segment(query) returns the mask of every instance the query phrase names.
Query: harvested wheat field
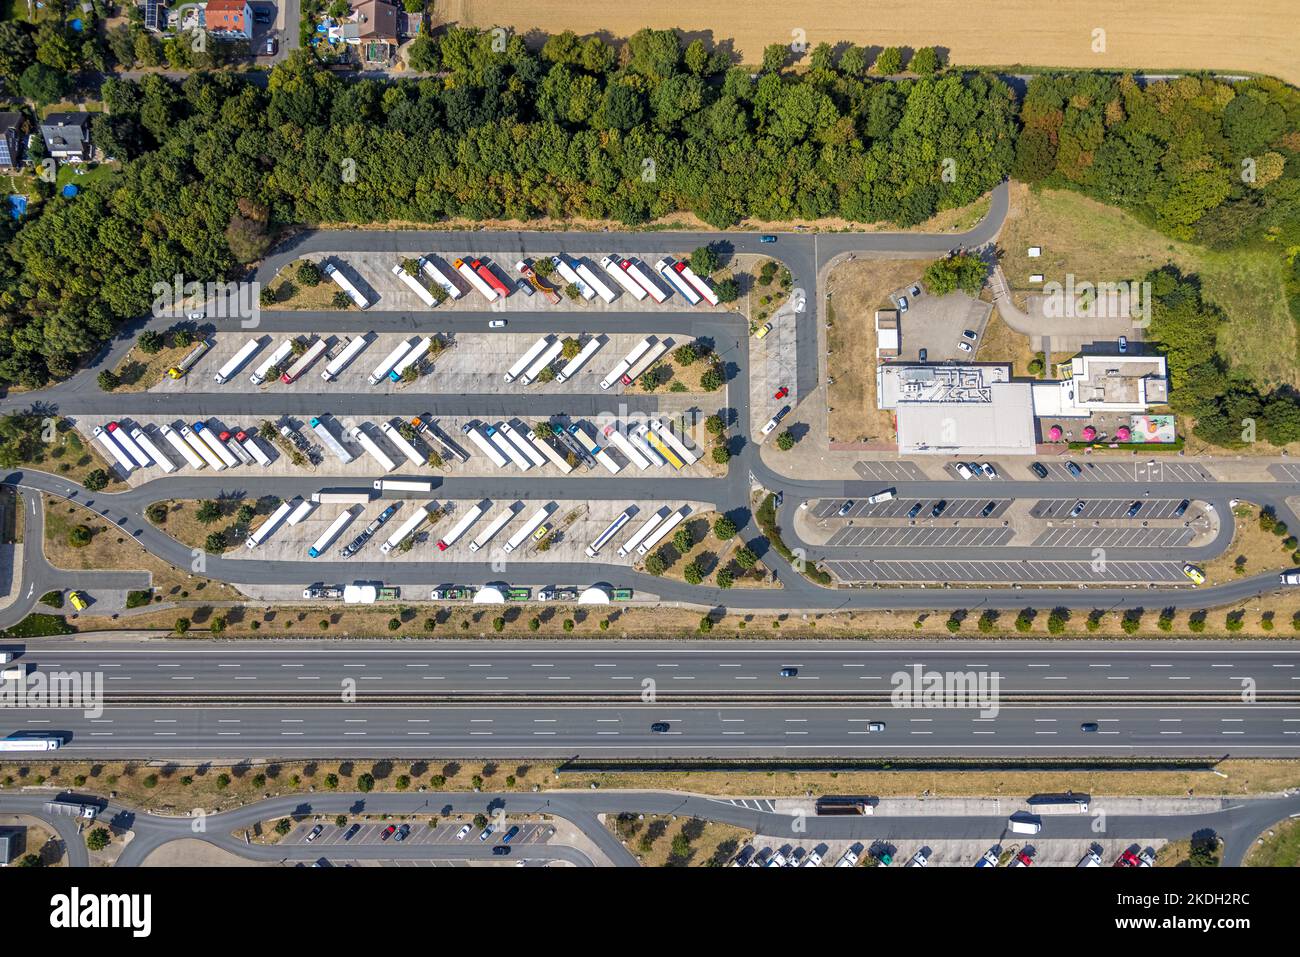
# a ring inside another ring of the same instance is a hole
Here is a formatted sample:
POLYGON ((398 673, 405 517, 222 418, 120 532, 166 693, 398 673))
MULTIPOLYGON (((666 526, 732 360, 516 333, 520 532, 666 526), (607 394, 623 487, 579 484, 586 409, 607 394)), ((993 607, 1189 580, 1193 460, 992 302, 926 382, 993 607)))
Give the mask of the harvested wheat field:
POLYGON ((766 44, 791 42, 795 30, 803 30, 809 49, 820 42, 902 47, 935 46, 948 50, 952 64, 1002 66, 1015 64, 1088 68, 1199 69, 1268 73, 1294 83, 1300 82, 1300 21, 1290 0, 1260 0, 1251 4, 1231 4, 1216 0, 945 0, 818 0, 814 2, 763 0, 739 4, 731 0, 699 0, 691 4, 648 2, 629 7, 614 5, 595 6, 584 0, 552 0, 539 4, 521 4, 507 0, 448 0, 437 5, 440 20, 480 28, 507 26, 518 32, 572 30, 580 35, 601 31, 621 39, 641 28, 677 29, 689 40, 734 41, 734 49, 746 63, 758 64, 766 44), (1093 31, 1105 30, 1105 51, 1094 52, 1093 31))

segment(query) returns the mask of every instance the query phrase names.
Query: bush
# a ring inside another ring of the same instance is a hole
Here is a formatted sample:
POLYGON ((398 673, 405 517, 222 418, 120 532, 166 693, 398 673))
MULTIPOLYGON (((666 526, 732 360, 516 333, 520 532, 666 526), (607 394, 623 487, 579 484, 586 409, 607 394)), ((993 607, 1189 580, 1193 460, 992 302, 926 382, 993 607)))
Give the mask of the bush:
POLYGON ((275 824, 274 828, 275 832, 281 836, 286 836, 292 829, 292 821, 288 818, 282 818, 275 824))
POLYGON ((221 518, 221 509, 218 502, 210 500, 205 500, 198 505, 196 511, 196 516, 197 520, 204 524, 210 524, 221 518))
POLYGON ((315 287, 322 281, 322 274, 319 266, 315 262, 309 261, 304 261, 298 265, 296 273, 297 282, 306 287, 315 287))
POLYGON ((909 66, 911 72, 922 75, 928 75, 937 72, 941 65, 941 57, 934 47, 924 47, 916 50, 911 59, 909 66))
POLYGON ((675 362, 684 368, 689 366, 699 359, 699 355, 694 345, 688 343, 680 346, 675 349, 672 354, 675 362))
POLYGON ((896 47, 886 47, 880 51, 875 62, 875 69, 878 74, 885 76, 896 74, 901 70, 902 62, 902 55, 900 49, 896 47))
POLYGON ((1048 617, 1047 626, 1049 634, 1058 635, 1064 632, 1067 623, 1070 617, 1069 611, 1063 608, 1054 608, 1048 617))
POLYGON ((395 617, 388 620, 387 627, 390 632, 395 632, 399 630, 401 626, 400 619, 395 617))
POLYGON ((645 564, 645 569, 650 575, 659 576, 663 575, 666 569, 666 563, 659 552, 656 552, 647 557, 645 564))
POLYGON ((204 548, 207 552, 216 554, 224 551, 227 546, 226 538, 224 532, 212 532, 205 539, 204 548))
POLYGON ((714 622, 708 615, 701 618, 698 629, 701 633, 708 633, 714 628, 714 622))
POLYGON ((324 781, 326 787, 332 790, 337 789, 339 782, 339 776, 335 773, 331 772, 326 775, 324 781))
POLYGON ((708 392, 716 391, 724 385, 725 379, 720 364, 715 363, 711 368, 702 374, 700 382, 701 388, 708 392))
POLYGON ((105 849, 111 842, 111 832, 106 828, 100 827, 92 830, 87 834, 86 843, 88 850, 96 852, 105 849))
POLYGON ((1121 620, 1121 627, 1124 633, 1130 635, 1136 634, 1140 627, 1143 614, 1142 609, 1132 609, 1125 612, 1121 620))
POLYGON ((686 565, 683 571, 683 577, 688 584, 697 585, 704 579, 697 563, 693 561, 686 565))
POLYGON ((793 434, 788 430, 784 430, 778 436, 776 440, 777 447, 782 451, 787 451, 793 448, 795 441, 793 434))
POLYGON ((981 614, 976 626, 980 632, 984 634, 989 634, 994 630, 997 618, 997 613, 991 610, 987 610, 981 614))
POLYGON ((731 453, 728 447, 724 444, 719 444, 714 447, 711 454, 714 462, 720 465, 726 465, 729 461, 731 457, 731 453))
POLYGON ((575 623, 573 619, 565 618, 562 624, 562 627, 565 632, 572 632, 575 627, 575 623))
POLYGON ((1243 629, 1244 621, 1244 612, 1240 611, 1236 611, 1228 614, 1225 621, 1225 627, 1228 632, 1237 632, 1243 629))
POLYGON ((725 590, 731 588, 734 583, 734 577, 732 572, 728 568, 723 568, 718 570, 715 576, 715 582, 718 587, 725 590))
POLYGON ((1032 609, 1024 609, 1018 615, 1015 621, 1015 627, 1018 632, 1024 633, 1030 631, 1032 627, 1035 613, 1032 609))
POLYGON ((146 330, 141 333, 137 339, 137 345, 141 352, 148 355, 158 354, 164 346, 164 337, 159 332, 152 330, 146 330))
POLYGON ((110 392, 116 389, 120 384, 120 378, 114 373, 108 370, 102 370, 97 377, 97 384, 101 391, 110 392))
POLYGON ((1157 627, 1162 631, 1171 632, 1174 619, 1174 609, 1164 609, 1161 613, 1157 621, 1157 627))
POLYGON ((724 515, 717 518, 714 523, 713 528, 714 535, 720 540, 725 541, 731 539, 736 535, 737 531, 734 521, 724 515))
POLYGON ((110 476, 105 470, 97 468, 88 473, 82 483, 85 488, 90 491, 100 491, 107 487, 110 480, 110 476))
POLYGON ((153 524, 158 525, 164 524, 169 513, 169 508, 165 502, 154 502, 149 505, 146 510, 146 516, 153 524))
POLYGON ((1085 625, 1086 629, 1090 632, 1094 632, 1099 629, 1105 613, 1099 610, 1095 610, 1090 612, 1086 620, 1085 625))
POLYGON ((90 528, 83 524, 79 524, 70 529, 68 535, 69 546, 80 548, 88 546, 92 540, 93 534, 90 528))
POLYGON ((951 633, 957 633, 961 630, 964 618, 964 612, 953 612, 946 621, 947 630, 951 633))
POLYGON ((541 625, 540 618, 534 617, 529 620, 528 627, 530 631, 538 631, 541 625))
POLYGON ((1208 613, 1204 610, 1193 613, 1189 616, 1188 623, 1189 630, 1194 633, 1200 633, 1205 630, 1208 613))
POLYGON ((494 630, 499 633, 503 631, 506 624, 504 617, 497 617, 493 619, 492 625, 494 630))
POLYGON ((373 790, 375 781, 372 773, 365 772, 357 777, 357 789, 363 793, 367 793, 373 790))

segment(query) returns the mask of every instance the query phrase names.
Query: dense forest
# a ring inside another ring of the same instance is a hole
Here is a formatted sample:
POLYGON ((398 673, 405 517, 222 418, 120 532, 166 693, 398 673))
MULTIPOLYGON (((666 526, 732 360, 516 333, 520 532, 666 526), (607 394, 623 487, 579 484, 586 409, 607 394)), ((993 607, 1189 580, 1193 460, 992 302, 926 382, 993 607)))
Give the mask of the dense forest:
POLYGON ((153 75, 137 83, 108 80, 102 93, 109 112, 92 129, 98 145, 123 162, 121 172, 70 201, 52 197, 8 247, 14 261, 0 278, 5 337, 0 344, 0 379, 33 385, 66 374, 124 318, 144 313, 153 281, 179 273, 200 281, 230 275, 262 254, 284 226, 324 222, 436 222, 445 218, 593 217, 633 224, 687 211, 720 228, 750 218, 825 217, 916 224, 941 209, 968 204, 1008 174, 1016 145, 1015 100, 1007 86, 988 77, 948 74, 902 81, 869 78, 863 51, 851 48, 832 63, 828 47, 813 58, 814 68, 795 75, 774 62, 756 76, 694 43, 684 49, 671 31, 641 31, 619 50, 595 38, 553 37, 540 52, 530 52, 518 36, 496 53, 489 34, 453 28, 437 44, 440 77, 406 81, 344 80, 301 56, 275 70, 265 91, 227 73, 195 74, 178 86, 153 75))

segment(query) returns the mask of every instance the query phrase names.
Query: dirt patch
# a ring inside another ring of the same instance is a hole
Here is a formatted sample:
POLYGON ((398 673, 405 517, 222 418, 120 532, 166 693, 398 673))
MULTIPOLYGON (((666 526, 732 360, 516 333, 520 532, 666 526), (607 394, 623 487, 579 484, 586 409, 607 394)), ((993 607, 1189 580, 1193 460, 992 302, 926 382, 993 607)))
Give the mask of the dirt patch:
POLYGON ((193 348, 194 343, 183 346, 168 345, 153 355, 145 354, 138 345, 133 345, 114 372, 119 381, 118 386, 111 391, 115 393, 133 393, 146 391, 161 382, 169 369, 177 365, 193 348))
POLYGON ((1287 867, 1292 868, 1300 866, 1300 820, 1290 819, 1278 824, 1261 835, 1247 853, 1243 863, 1247 866, 1270 867, 1287 867))
POLYGON ((144 867, 278 867, 278 862, 266 862, 251 860, 198 839, 187 838, 168 842, 149 854, 140 864, 144 867))
MULTIPOLYGON (((875 312, 880 309, 894 309, 888 293, 919 281, 930 260, 856 260, 839 264, 829 274, 826 287, 831 296, 827 306, 828 373, 833 383, 828 386, 828 433, 831 441, 894 442, 895 438, 892 411, 878 409, 876 395, 877 342, 875 330, 875 312)), ((903 316, 901 336, 906 336, 906 320, 903 316)))
MULTIPOLYGON (((283 268, 267 285, 272 297, 272 303, 264 307, 276 310, 307 310, 318 311, 336 309, 333 296, 341 289, 325 275, 315 286, 306 286, 297 280, 297 267, 303 260, 296 260, 283 268)), ((337 311, 357 310, 350 304, 346 309, 337 311)))
POLYGON ((995 309, 991 314, 984 331, 979 347, 978 360, 983 363, 1000 362, 1011 364, 1013 377, 1032 377, 1028 364, 1035 358, 1036 353, 1032 350, 1028 336, 1013 330, 1003 320, 995 309))
POLYGON ((1289 555, 1293 549, 1284 549, 1282 543, 1286 537, 1297 534, 1300 530, 1288 530, 1281 536, 1272 531, 1261 528, 1259 520, 1260 508, 1252 503, 1242 503, 1232 510, 1236 528, 1230 546, 1222 554, 1203 564, 1207 585, 1221 584, 1243 575, 1253 575, 1264 571, 1294 567, 1289 555))
POLYGON ((725 865, 753 835, 751 831, 729 825, 692 818, 675 819, 659 815, 620 814, 606 818, 606 825, 636 856, 643 867, 713 867, 725 865))

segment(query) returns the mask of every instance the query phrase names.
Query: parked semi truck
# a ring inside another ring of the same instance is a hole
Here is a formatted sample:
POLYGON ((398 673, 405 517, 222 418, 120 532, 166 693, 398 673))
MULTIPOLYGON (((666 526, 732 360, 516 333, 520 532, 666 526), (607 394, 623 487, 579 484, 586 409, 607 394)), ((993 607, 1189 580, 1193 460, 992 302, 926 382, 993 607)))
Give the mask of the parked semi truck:
POLYGON ((261 336, 247 341, 214 375, 214 381, 218 384, 224 384, 260 349, 264 342, 261 336))
POLYGON ((533 467, 533 463, 507 434, 502 431, 504 423, 500 423, 496 426, 491 426, 485 431, 488 437, 508 459, 523 471, 528 471, 533 467))
POLYGON ((551 304, 558 304, 562 301, 559 293, 552 287, 541 279, 536 272, 531 261, 527 260, 522 260, 516 263, 517 270, 527 279, 531 286, 541 293, 551 304))
POLYGON ((457 257, 452 264, 456 270, 470 285, 490 302, 494 302, 500 297, 497 291, 480 276, 470 264, 457 257))
POLYGON ((250 382, 255 385, 260 385, 264 383, 271 369, 279 365, 287 359, 292 351, 294 339, 290 338, 281 344, 258 365, 250 376, 250 382))
POLYGON ((672 429, 659 419, 652 419, 648 421, 652 430, 669 446, 678 454, 687 465, 692 465, 698 460, 698 456, 695 452, 691 451, 672 429))
POLYGON ((281 376, 281 383, 290 384, 303 374, 326 350, 326 343, 324 339, 317 338, 281 376))
POLYGON ((646 441, 654 449, 657 454, 672 466, 674 470, 681 470, 684 466, 683 460, 656 433, 652 432, 644 426, 638 428, 638 435, 646 441))
POLYGON ((626 386, 632 385, 656 362, 666 353, 671 344, 672 340, 666 338, 658 341, 641 356, 621 378, 622 383, 626 386))
POLYGON ((323 267, 323 272, 330 277, 359 309, 366 309, 370 304, 368 300, 346 276, 335 266, 331 263, 325 263, 323 267))
POLYGON ((556 382, 561 383, 566 381, 579 371, 582 367, 604 344, 604 340, 598 336, 593 336, 572 359, 568 361, 556 376, 556 382))
POLYGON ((69 797, 67 798, 60 798, 47 802, 44 806, 45 812, 51 815, 73 817, 88 820, 94 820, 99 812, 99 806, 76 798, 69 797))
POLYGON ((390 456, 365 432, 362 426, 358 425, 348 432, 348 437, 352 439, 358 444, 387 472, 395 470, 397 466, 390 456))
POLYGON ((496 446, 490 442, 478 425, 471 423, 462 427, 463 433, 499 468, 505 468, 509 461, 496 446))
POLYGON ((110 457, 110 461, 115 462, 124 475, 128 475, 138 466, 120 445, 116 442, 111 434, 102 427, 96 426, 92 431, 93 438, 97 440, 110 457))
POLYGON ((528 438, 543 454, 561 473, 566 475, 572 473, 572 467, 569 463, 554 447, 549 441, 536 434, 532 429, 527 432, 528 438))
POLYGON ((522 373, 531 366, 538 357, 546 350, 552 341, 550 336, 542 336, 510 367, 504 375, 504 381, 508 383, 512 382, 522 373))
POLYGON ((672 513, 645 538, 637 548, 638 554, 644 555, 659 544, 667 535, 683 521, 690 512, 690 507, 685 505, 672 513))
POLYGON ((431 257, 422 257, 419 261, 421 270, 434 282, 441 286, 452 300, 458 299, 464 294, 451 277, 450 272, 431 257))
POLYGON ((435 303, 434 297, 418 278, 407 272, 403 265, 399 264, 392 266, 392 272, 428 307, 433 307, 435 303))
POLYGON ((318 417, 314 417, 309 420, 309 426, 318 439, 344 464, 352 462, 355 458, 335 437, 323 421, 318 417))
POLYGON ((390 443, 400 451, 412 465, 418 468, 423 467, 426 463, 427 459, 402 435, 400 431, 389 422, 385 422, 380 425, 380 430, 390 443))
POLYGON ((177 432, 171 425, 164 425, 159 429, 164 438, 177 452, 191 468, 198 470, 202 469, 206 463, 195 451, 177 432))
POLYGON ((232 454, 236 456, 237 460, 244 465, 255 465, 256 460, 244 445, 237 440, 236 433, 227 430, 223 430, 218 433, 218 438, 232 454))
POLYGON ((109 421, 106 426, 107 430, 119 443, 137 465, 142 468, 148 468, 153 464, 152 460, 117 421, 109 421))
POLYGON ((264 542, 289 515, 295 507, 295 503, 286 501, 281 503, 256 530, 249 535, 245 544, 248 549, 254 549, 264 542))
POLYGON ((474 553, 483 547, 507 524, 514 518, 516 511, 513 506, 507 506, 503 511, 493 518, 490 522, 469 545, 469 550, 474 553))
POLYGON ((683 276, 673 268, 673 264, 668 258, 658 260, 655 264, 655 268, 661 276, 668 280, 666 281, 693 306, 700 302, 701 297, 683 276))
POLYGON ((614 292, 583 260, 576 260, 576 272, 591 290, 606 303, 612 303, 617 296, 614 292))
POLYGON ((338 536, 347 525, 354 519, 355 515, 351 508, 347 508, 337 517, 308 549, 308 555, 312 558, 318 557, 338 536))
POLYGON ((506 436, 509 441, 513 442, 526 457, 537 467, 544 467, 548 461, 529 439, 524 434, 507 423, 503 423, 499 430, 506 436))
POLYGON ((481 505, 474 505, 468 509, 452 528, 438 540, 437 546, 440 551, 445 551, 449 548, 467 532, 481 516, 484 510, 481 505))
POLYGON ((711 305, 719 305, 719 299, 705 279, 699 277, 685 262, 679 261, 672 268, 681 276, 711 305))
POLYGON ((579 423, 575 423, 569 427, 568 431, 591 456, 612 474, 616 474, 622 467, 603 449, 599 445, 579 423))
POLYGON ((344 489, 329 491, 324 490, 310 494, 310 500, 316 504, 366 505, 373 497, 369 491, 362 489, 349 490, 344 489))
POLYGON ((348 366, 353 359, 368 345, 369 337, 360 335, 349 339, 344 347, 326 366, 321 374, 323 380, 330 381, 348 366))
POLYGON ((510 289, 496 274, 491 267, 490 260, 482 259, 475 259, 470 264, 473 269, 503 300, 510 296, 510 289))
POLYGON ((219 439, 217 431, 201 421, 196 421, 191 426, 194 433, 210 450, 216 454, 223 464, 227 467, 233 468, 238 466, 239 460, 219 439))
POLYGON ((131 430, 131 436, 145 453, 166 473, 170 473, 176 470, 175 464, 168 458, 142 429, 138 426, 131 430))
POLYGON ((374 385, 387 378, 389 373, 400 360, 413 348, 409 341, 402 341, 379 363, 368 377, 368 384, 374 385))
POLYGON ((192 429, 188 426, 182 426, 180 431, 183 439, 214 471, 223 471, 227 467, 225 461, 192 429))
POLYGON ((411 420, 411 424, 416 428, 418 433, 422 436, 445 458, 450 458, 466 464, 469 460, 468 454, 449 438, 432 418, 416 416, 411 420))
POLYGON ((612 424, 604 428, 605 437, 635 466, 641 470, 647 469, 650 463, 644 455, 622 433, 617 424, 612 424))
POLYGON ((629 522, 632 516, 633 509, 630 507, 625 510, 612 522, 605 529, 585 550, 587 556, 592 558, 596 557, 602 548, 609 543, 622 527, 629 522))
POLYGON ((572 265, 564 257, 556 255, 551 260, 555 268, 566 281, 577 288, 584 300, 592 300, 596 294, 579 275, 572 265))
POLYGON ((660 287, 651 276, 649 272, 645 269, 635 260, 624 258, 619 264, 646 292, 656 303, 661 304, 667 300, 667 294, 660 287))
POLYGON ((541 506, 533 513, 507 541, 503 548, 504 553, 512 552, 525 542, 546 520, 550 513, 549 506, 541 506))
POLYGON ((189 352, 179 363, 168 370, 167 375, 173 379, 180 379, 211 349, 212 343, 207 340, 202 340, 194 345, 189 352))
POLYGON ((398 546, 424 524, 428 520, 429 514, 427 506, 420 506, 413 514, 406 519, 380 547, 381 553, 387 554, 398 546))
POLYGON ((644 300, 647 294, 646 290, 632 277, 611 257, 607 256, 598 261, 601 267, 626 292, 639 301, 644 300))
POLYGON ((629 440, 637 447, 653 466, 657 467, 665 465, 667 461, 657 448, 649 442, 647 437, 648 431, 645 425, 639 425, 628 433, 629 440))
POLYGON ((634 346, 600 383, 602 390, 607 390, 617 382, 621 381, 630 368, 651 348, 653 341, 651 337, 646 337, 634 346))
POLYGON ((416 364, 430 351, 433 341, 432 337, 424 337, 394 365, 388 374, 389 380, 395 383, 400 382, 405 372, 416 364))
POLYGON ((542 373, 560 354, 563 348, 563 342, 557 338, 550 343, 535 359, 519 379, 521 385, 526 386, 535 381, 542 373))
POLYGON ((308 499, 306 500, 298 500, 293 510, 286 519, 287 526, 294 526, 300 523, 308 517, 316 509, 316 504, 308 499))

